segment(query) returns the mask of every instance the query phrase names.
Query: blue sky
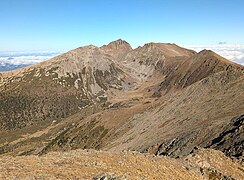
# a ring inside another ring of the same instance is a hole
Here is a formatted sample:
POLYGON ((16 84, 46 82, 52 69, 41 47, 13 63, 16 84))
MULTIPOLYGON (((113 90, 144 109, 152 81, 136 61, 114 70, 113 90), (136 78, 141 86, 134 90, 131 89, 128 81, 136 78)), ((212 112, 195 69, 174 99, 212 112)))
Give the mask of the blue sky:
POLYGON ((73 0, 0 0, 0 51, 19 51, 42 50, 67 50, 89 44, 100 46, 116 39, 121 38, 127 40, 134 47, 145 43, 154 41, 161 42, 172 42, 182 45, 197 45, 216 44, 221 41, 231 44, 244 44, 244 15, 243 10, 244 4, 244 0, 146 0, 93 0, 91 1, 73 0))

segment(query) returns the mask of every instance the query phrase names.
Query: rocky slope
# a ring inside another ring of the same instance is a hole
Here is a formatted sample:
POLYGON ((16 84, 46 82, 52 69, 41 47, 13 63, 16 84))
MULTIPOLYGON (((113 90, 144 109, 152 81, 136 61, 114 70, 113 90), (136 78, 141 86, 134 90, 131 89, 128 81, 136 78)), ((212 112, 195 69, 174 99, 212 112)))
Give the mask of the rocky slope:
POLYGON ((33 66, 18 70, 2 73, 0 76, 0 90, 1 88, 0 99, 1 102, 0 107, 0 128, 7 129, 21 128, 34 122, 57 119, 63 118, 75 113, 88 106, 94 105, 97 102, 104 102, 111 89, 112 93, 113 91, 133 88, 132 78, 116 65, 114 58, 98 47, 92 46, 88 46, 84 47, 81 47, 54 58, 49 61, 33 66))
POLYGON ((243 158, 244 142, 244 135, 243 137, 244 131, 243 125, 244 119, 244 113, 243 115, 233 118, 229 124, 225 127, 224 126, 223 132, 220 133, 219 136, 213 139, 210 145, 206 146, 208 147, 220 150, 226 154, 226 155, 231 156, 243 158))
MULTIPOLYGON (((88 46, 78 48, 40 64, 13 71, 0 73, 0 154, 17 155, 42 155, 52 151, 68 151, 76 149, 89 149, 104 150, 115 153, 125 150, 130 150, 158 155, 164 155, 183 159, 193 152, 195 147, 210 148, 219 150, 232 158, 243 161, 243 143, 244 83, 244 67, 226 60, 213 52, 205 50, 198 53, 178 46, 174 44, 152 43, 133 49, 126 41, 118 40, 102 47, 88 46)), ((221 177, 224 173, 215 174, 221 177)))

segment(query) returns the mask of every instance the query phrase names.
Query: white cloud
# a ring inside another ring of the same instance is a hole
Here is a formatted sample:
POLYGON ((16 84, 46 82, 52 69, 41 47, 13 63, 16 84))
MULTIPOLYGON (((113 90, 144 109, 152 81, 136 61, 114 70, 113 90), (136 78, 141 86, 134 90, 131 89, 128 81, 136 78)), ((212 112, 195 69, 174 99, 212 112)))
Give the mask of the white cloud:
POLYGON ((26 65, 35 64, 52 58, 54 56, 20 56, 16 57, 0 57, 0 64, 4 65, 4 64, 21 65, 26 65))
POLYGON ((48 51, 0 51, 0 57, 5 56, 23 56, 28 55, 26 56, 35 55, 43 55, 43 56, 47 55, 51 55, 60 54, 64 52, 63 50, 50 50, 48 51))
MULTIPOLYGON (((0 69, 6 66, 16 66, 16 68, 34 64, 47 60, 48 60, 64 52, 62 51, 38 51, 34 52, 0 52, 0 69)), ((8 71, 8 68, 7 69, 8 71)))
POLYGON ((217 44, 219 45, 214 45, 196 46, 189 46, 186 48, 192 49, 198 52, 204 49, 212 50, 213 51, 229 60, 230 60, 239 64, 240 64, 244 65, 244 45, 235 45, 221 44, 217 44))

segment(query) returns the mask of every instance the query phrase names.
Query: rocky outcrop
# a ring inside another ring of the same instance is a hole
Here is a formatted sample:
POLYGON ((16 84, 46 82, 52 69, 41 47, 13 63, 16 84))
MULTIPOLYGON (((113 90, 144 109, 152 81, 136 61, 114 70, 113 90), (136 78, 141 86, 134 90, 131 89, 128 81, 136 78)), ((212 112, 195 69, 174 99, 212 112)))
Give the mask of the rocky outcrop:
POLYGON ((193 145, 192 143, 193 139, 196 139, 198 135, 195 131, 191 132, 185 135, 178 136, 170 141, 166 141, 163 143, 156 144, 148 148, 146 152, 157 155, 164 155, 173 157, 177 157, 187 155, 195 151, 195 149, 199 149, 195 146, 210 148, 222 151, 226 155, 230 157, 234 157, 243 160, 243 155, 244 147, 243 126, 244 114, 233 118, 230 123, 226 125, 222 128, 216 129, 216 131, 221 132, 216 138, 212 139, 211 136, 209 138, 207 135, 201 140, 197 143, 193 145))
POLYGON ((219 150, 223 152, 228 156, 232 156, 238 158, 243 158, 244 146, 244 115, 239 115, 241 116, 234 117, 228 125, 224 127, 223 132, 220 133, 218 137, 214 138, 211 143, 206 147, 219 150))

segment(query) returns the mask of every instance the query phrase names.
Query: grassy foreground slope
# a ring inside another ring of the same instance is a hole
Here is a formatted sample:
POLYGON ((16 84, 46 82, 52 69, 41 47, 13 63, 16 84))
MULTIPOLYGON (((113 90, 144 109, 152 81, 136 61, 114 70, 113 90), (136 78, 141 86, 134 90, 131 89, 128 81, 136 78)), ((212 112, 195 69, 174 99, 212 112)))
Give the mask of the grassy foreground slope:
POLYGON ((73 179, 138 179, 183 179, 187 180, 208 179, 232 179, 244 179, 243 166, 227 157, 222 153, 218 151, 207 149, 198 149, 184 159, 176 159, 160 156, 155 156, 147 154, 141 154, 137 152, 128 152, 114 153, 91 150, 79 150, 64 152, 54 152, 41 156, 31 156, 13 157, 7 156, 0 158, 0 179, 73 179))

